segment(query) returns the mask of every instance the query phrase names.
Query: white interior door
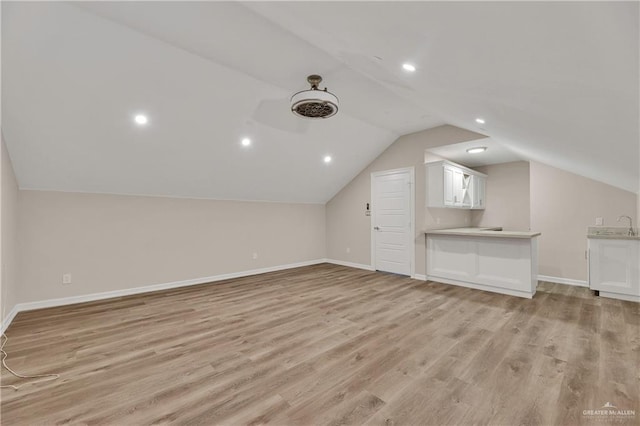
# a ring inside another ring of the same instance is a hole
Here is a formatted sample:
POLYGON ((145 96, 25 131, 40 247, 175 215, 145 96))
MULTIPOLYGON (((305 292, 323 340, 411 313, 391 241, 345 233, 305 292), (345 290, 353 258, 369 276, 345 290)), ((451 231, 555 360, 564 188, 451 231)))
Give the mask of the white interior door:
POLYGON ((390 272, 405 275, 413 275, 413 254, 414 250, 412 214, 413 210, 413 168, 374 173, 372 175, 372 202, 373 216, 372 223, 372 263, 376 270, 390 272))

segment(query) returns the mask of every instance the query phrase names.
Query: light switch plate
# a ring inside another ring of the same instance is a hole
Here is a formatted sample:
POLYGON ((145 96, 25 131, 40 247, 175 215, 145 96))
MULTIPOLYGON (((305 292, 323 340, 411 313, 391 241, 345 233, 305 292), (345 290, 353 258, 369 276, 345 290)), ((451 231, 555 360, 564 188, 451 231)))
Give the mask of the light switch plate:
POLYGON ((596 226, 602 226, 603 224, 603 218, 601 217, 597 217, 596 220, 596 226))

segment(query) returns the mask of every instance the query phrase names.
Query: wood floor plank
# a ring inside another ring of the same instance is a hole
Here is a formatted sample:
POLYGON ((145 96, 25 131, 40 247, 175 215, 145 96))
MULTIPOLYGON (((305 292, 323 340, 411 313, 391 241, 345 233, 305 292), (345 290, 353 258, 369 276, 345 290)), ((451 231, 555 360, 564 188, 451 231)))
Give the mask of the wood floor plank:
POLYGON ((8 364, 21 372, 61 374, 61 379, 30 384, 2 370, 1 383, 24 385, 20 390, 2 389, 0 407, 1 425, 98 424, 129 425, 165 424, 248 425, 372 424, 391 425, 543 425, 594 424, 582 411, 599 408, 609 402, 624 410, 636 410, 636 416, 615 420, 617 424, 640 424, 640 304, 594 297, 588 289, 541 282, 536 296, 531 300, 328 264, 313 266, 140 295, 20 313, 7 331, 8 364))

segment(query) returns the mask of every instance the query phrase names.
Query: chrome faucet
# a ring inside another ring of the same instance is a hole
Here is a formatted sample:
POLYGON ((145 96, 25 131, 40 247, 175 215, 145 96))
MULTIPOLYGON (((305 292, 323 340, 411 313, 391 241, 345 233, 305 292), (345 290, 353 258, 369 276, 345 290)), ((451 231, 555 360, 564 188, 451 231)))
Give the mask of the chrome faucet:
POLYGON ((635 236, 635 233, 632 224, 632 218, 626 215, 621 215, 623 216, 618 217, 617 222, 619 222, 622 220, 620 219, 627 218, 629 221, 629 225, 628 236, 635 236))

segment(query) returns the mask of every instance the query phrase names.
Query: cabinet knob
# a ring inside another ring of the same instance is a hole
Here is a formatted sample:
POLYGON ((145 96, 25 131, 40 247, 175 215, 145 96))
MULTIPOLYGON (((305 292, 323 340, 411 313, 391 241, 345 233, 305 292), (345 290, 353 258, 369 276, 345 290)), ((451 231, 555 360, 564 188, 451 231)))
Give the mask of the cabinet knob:
POLYGON ((380 229, 377 225, 376 227, 375 225, 374 230, 379 230, 380 229))

